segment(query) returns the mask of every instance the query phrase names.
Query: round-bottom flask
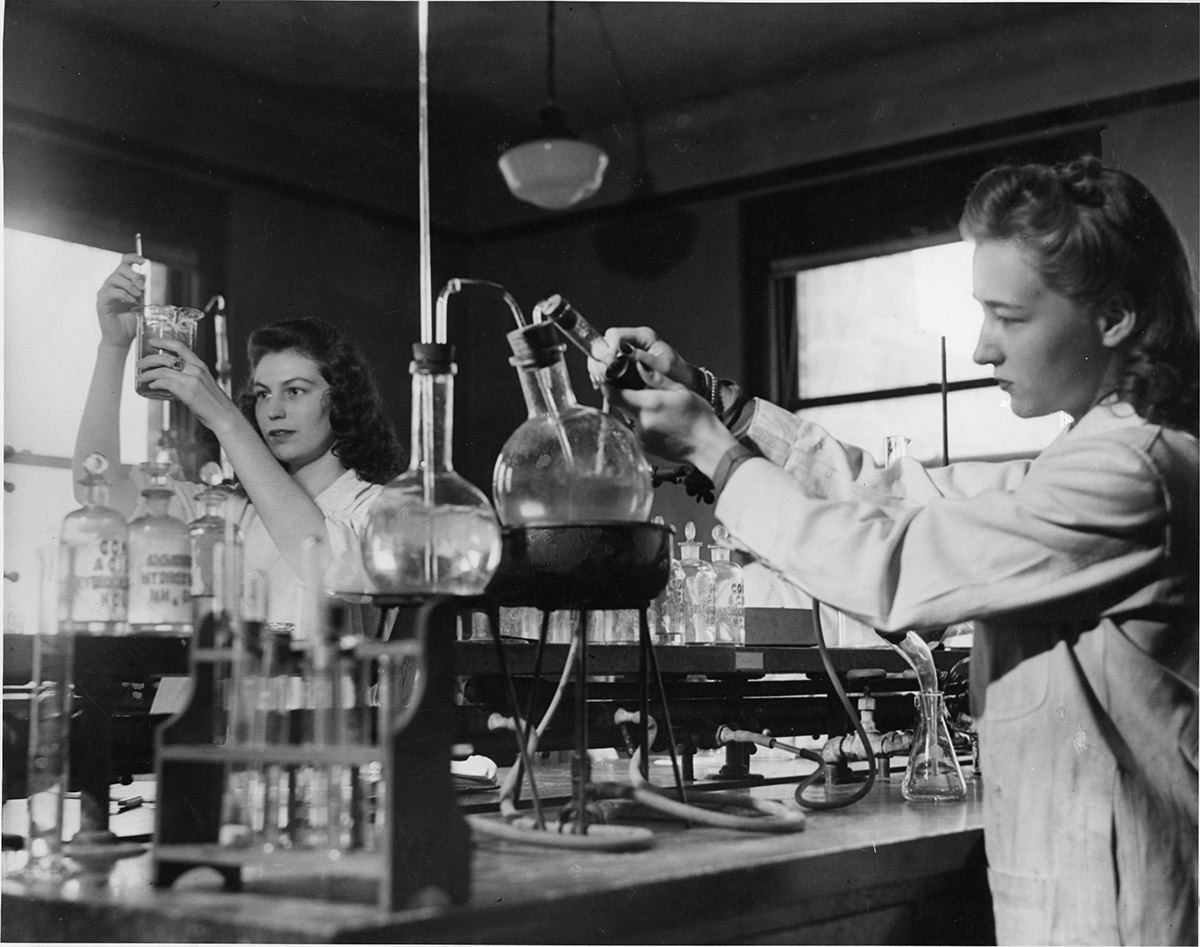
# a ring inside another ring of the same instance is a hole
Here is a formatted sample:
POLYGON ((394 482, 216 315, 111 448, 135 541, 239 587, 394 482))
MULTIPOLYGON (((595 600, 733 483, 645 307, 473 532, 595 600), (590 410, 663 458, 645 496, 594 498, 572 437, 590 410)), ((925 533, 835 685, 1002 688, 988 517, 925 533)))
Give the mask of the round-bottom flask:
POLYGON ((506 527, 546 527, 618 522, 646 522, 653 501, 650 468, 635 436, 617 417, 577 403, 564 361, 558 331, 549 323, 538 323, 507 335, 514 354, 511 363, 518 369, 529 416, 506 441, 494 468, 493 493, 499 518, 506 527))
POLYGON ((438 594, 472 596, 482 593, 500 561, 501 535, 497 519, 484 493, 453 470, 451 459, 454 363, 452 347, 443 343, 414 344, 411 460, 408 470, 388 484, 372 505, 362 543, 366 568, 379 591, 395 594, 438 594))

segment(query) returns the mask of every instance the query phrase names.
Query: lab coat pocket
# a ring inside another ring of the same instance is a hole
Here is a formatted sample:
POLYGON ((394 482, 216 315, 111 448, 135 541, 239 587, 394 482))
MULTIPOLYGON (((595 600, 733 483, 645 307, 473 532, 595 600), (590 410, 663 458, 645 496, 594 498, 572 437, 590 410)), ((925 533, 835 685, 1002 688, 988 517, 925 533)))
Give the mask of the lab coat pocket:
POLYGON ((1023 659, 1006 673, 992 681, 987 687, 984 714, 989 721, 1014 720, 1026 716, 1041 707, 1047 699, 1050 680, 1048 651, 1023 659))
POLYGON ((1038 877, 1011 874, 988 867, 987 875, 993 903, 997 945, 1038 945, 1047 943, 1046 881, 1038 877))

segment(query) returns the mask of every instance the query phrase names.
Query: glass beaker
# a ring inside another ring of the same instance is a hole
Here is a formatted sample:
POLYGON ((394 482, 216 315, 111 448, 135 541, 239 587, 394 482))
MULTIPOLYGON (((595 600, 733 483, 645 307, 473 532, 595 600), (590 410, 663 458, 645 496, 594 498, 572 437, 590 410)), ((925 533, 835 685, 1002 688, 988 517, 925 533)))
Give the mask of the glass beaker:
POLYGON ((902 795, 907 800, 917 802, 944 802, 965 799, 966 785, 950 735, 943 696, 940 691, 922 691, 913 697, 919 712, 906 771, 901 786, 902 795))
POLYGON ((134 368, 136 393, 149 399, 164 400, 175 400, 175 396, 166 391, 149 387, 149 382, 138 381, 139 371, 136 363, 148 355, 160 353, 163 349, 154 344, 156 340, 167 339, 181 342, 194 351, 197 325, 204 313, 198 309, 168 305, 150 305, 133 310, 137 316, 136 355, 134 368))

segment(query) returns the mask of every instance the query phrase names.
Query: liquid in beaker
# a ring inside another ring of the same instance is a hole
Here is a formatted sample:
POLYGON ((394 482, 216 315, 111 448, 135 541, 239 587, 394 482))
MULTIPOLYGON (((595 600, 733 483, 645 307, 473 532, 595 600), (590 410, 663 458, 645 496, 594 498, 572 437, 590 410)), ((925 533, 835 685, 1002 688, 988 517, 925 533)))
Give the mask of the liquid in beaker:
POLYGON ((165 350, 154 344, 156 340, 169 339, 184 343, 190 349, 194 349, 198 322, 205 314, 200 310, 169 305, 151 305, 134 310, 138 318, 136 341, 135 376, 135 392, 148 399, 165 400, 175 400, 175 396, 164 390, 149 387, 149 383, 139 380, 140 372, 136 363, 148 355, 157 354, 165 350))

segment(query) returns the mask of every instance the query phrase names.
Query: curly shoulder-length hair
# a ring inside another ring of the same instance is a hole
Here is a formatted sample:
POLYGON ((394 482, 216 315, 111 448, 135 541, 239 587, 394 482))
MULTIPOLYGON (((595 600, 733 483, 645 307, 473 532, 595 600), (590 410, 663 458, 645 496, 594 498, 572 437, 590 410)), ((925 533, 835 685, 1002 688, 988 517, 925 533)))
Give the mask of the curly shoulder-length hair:
POLYGON ((1036 264, 1047 286, 1087 308, 1099 307, 1116 300, 1136 315, 1135 329, 1123 346, 1123 372, 1115 392, 1147 420, 1196 433, 1198 424, 1197 377, 1200 349, 1194 276, 1180 237, 1157 201, 1140 181, 1125 172, 1104 167, 1098 159, 1088 156, 1060 165, 1004 165, 982 176, 967 201, 959 226, 965 239, 1021 239, 1036 252, 1036 264))
MULTIPOLYGON (((254 331, 249 338, 247 350, 252 375, 260 360, 267 354, 293 350, 314 361, 329 386, 330 423, 334 434, 333 454, 366 481, 384 483, 396 476, 402 468, 401 450, 392 422, 387 416, 369 367, 356 345, 330 324, 315 318, 300 318, 277 322, 254 331)), ((238 404, 245 417, 257 428, 254 387, 249 383, 239 391, 238 404)))

